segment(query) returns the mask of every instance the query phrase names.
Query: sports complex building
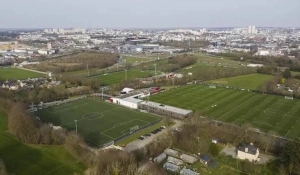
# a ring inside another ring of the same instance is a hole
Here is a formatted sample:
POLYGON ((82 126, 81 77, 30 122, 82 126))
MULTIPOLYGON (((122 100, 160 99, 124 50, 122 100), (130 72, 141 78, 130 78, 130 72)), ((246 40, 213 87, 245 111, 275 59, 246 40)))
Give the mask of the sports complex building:
POLYGON ((159 103, 148 101, 144 101, 139 103, 139 109, 146 110, 151 113, 152 113, 169 117, 180 119, 184 119, 191 115, 192 115, 193 111, 191 110, 187 110, 171 106, 166 105, 159 103))
POLYGON ((191 115, 192 115, 193 111, 167 105, 150 101, 146 101, 142 99, 149 96, 150 96, 150 92, 133 92, 135 93, 131 93, 117 97, 113 97, 109 100, 112 102, 129 108, 136 109, 144 110, 155 114, 178 119, 184 119, 191 115))

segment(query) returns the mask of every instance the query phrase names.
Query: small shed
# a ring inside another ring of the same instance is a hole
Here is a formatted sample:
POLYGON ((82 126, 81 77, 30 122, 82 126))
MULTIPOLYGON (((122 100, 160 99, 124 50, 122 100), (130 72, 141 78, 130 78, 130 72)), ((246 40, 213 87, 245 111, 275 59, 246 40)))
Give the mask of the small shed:
POLYGON ((207 155, 202 155, 204 156, 200 156, 200 161, 206 165, 208 164, 208 163, 211 159, 211 157, 207 155))
POLYGON ((168 162, 164 164, 163 167, 164 169, 172 172, 179 172, 180 171, 180 167, 171 163, 168 162))
POLYGON ((184 163, 182 160, 169 156, 167 162, 177 165, 183 165, 184 163))
POLYGON ((160 155, 154 158, 154 162, 155 162, 159 164, 160 163, 165 159, 166 159, 167 155, 163 153, 160 154, 160 155))
POLYGON ((189 169, 184 168, 180 171, 180 175, 200 175, 200 173, 193 171, 189 169))
POLYGON ((182 154, 180 157, 182 160, 190 164, 192 164, 197 161, 197 158, 194 157, 186 154, 182 154))
POLYGON ((175 150, 168 148, 163 152, 166 154, 166 155, 175 157, 179 157, 179 152, 175 150))

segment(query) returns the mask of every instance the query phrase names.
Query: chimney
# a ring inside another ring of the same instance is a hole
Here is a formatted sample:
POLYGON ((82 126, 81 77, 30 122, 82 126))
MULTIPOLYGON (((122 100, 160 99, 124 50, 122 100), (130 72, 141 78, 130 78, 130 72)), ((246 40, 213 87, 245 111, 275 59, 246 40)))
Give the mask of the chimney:
POLYGON ((246 152, 248 153, 248 148, 246 146, 245 151, 246 152))

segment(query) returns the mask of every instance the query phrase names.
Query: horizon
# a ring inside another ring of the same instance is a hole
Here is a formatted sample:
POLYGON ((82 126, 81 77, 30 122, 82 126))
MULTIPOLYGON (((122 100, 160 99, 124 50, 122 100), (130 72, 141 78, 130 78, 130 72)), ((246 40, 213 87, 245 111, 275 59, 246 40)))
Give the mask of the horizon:
POLYGON ((54 0, 45 2, 37 0, 29 0, 22 2, 13 2, 7 0, 1 3, 4 8, 0 12, 2 27, 15 29, 24 28, 36 29, 39 28, 68 28, 72 26, 72 28, 115 28, 120 29, 133 28, 137 29, 142 28, 150 29, 179 28, 197 28, 200 26, 206 26, 203 28, 224 28, 231 26, 246 27, 250 25, 259 26, 265 26, 279 28, 300 27, 300 22, 298 18, 300 15, 298 8, 300 5, 300 0, 290 0, 287 2, 283 0, 254 0, 250 2, 242 2, 238 0, 230 0, 224 1, 220 0, 216 0, 212 2, 197 0, 188 0, 184 2, 179 0, 152 1, 148 0, 141 1, 139 0, 133 0, 123 1, 119 0, 105 1, 89 0, 85 1, 75 0, 63 0, 65 1, 54 0))

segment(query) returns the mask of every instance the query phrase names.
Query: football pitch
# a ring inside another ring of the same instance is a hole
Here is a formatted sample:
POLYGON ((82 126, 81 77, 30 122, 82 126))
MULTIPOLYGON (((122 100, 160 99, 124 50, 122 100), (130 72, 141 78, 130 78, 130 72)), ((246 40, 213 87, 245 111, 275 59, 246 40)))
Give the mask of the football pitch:
POLYGON ((165 104, 193 110, 194 112, 198 112, 203 116, 216 120, 237 125, 241 125, 246 123, 250 123, 254 127, 259 129, 264 132, 275 131, 278 135, 290 138, 300 137, 300 100, 295 99, 293 100, 286 99, 282 96, 266 95, 249 91, 250 92, 236 89, 218 87, 214 89, 206 85, 189 85, 174 89, 151 96, 150 100, 165 104))
POLYGON ((21 80, 29 78, 44 77, 45 77, 45 75, 38 73, 25 70, 16 68, 0 68, 0 80, 5 80, 10 79, 21 80))
POLYGON ((56 126, 60 126, 69 130, 76 130, 76 123, 77 125, 78 133, 83 136, 86 140, 88 142, 94 146, 98 146, 127 135, 130 131, 130 128, 137 126, 140 128, 151 124, 161 120, 161 118, 150 114, 144 113, 129 109, 116 105, 101 101, 100 99, 94 98, 87 98, 79 100, 42 109, 34 113, 34 115, 50 123, 52 123, 56 126))

